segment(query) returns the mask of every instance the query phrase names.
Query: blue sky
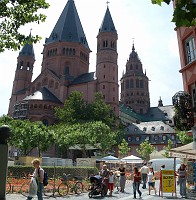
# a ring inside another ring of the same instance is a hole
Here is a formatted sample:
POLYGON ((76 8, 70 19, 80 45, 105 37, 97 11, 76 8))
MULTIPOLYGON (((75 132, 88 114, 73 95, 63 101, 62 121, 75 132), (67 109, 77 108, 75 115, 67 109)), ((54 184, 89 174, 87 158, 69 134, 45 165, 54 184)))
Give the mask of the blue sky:
MULTIPOLYGON (((131 52, 133 41, 134 40, 135 48, 140 58, 143 65, 143 70, 145 70, 150 80, 149 85, 151 103, 151 107, 157 106, 160 96, 164 105, 172 105, 172 96, 177 92, 183 90, 181 73, 179 73, 180 67, 180 60, 176 33, 174 29, 176 27, 172 21, 173 6, 164 4, 161 6, 151 4, 151 0, 110 0, 109 7, 118 35, 118 54, 119 82, 125 68, 126 62, 131 52)), ((75 0, 75 4, 90 48, 92 52, 90 55, 90 71, 95 71, 96 67, 96 38, 107 7, 106 0, 75 0)), ((49 37, 50 34, 63 9, 67 2, 67 0, 58 0, 58 2, 53 0, 47 0, 51 5, 49 9, 43 11, 47 16, 46 22, 39 25, 35 24, 29 24, 21 28, 22 32, 28 35, 32 27, 32 34, 37 34, 41 35, 43 39, 39 43, 34 45, 35 56, 36 60, 34 67, 33 80, 38 76, 41 70, 42 55, 43 45, 46 37, 49 37)), ((15 74, 18 52, 8 51, 0 54, 0 63, 1 67, 0 80, 0 99, 1 103, 0 108, 0 115, 7 114, 10 96, 11 96, 12 87, 15 74)))

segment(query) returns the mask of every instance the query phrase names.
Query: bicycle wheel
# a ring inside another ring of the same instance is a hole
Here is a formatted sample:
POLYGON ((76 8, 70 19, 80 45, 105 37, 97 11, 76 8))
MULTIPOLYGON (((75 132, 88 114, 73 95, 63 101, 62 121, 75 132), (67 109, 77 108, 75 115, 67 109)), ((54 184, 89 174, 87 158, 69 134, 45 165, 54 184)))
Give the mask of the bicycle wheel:
POLYGON ((49 196, 50 197, 51 195, 52 197, 55 192, 54 184, 50 183, 48 183, 48 185, 44 187, 43 191, 45 192, 43 192, 45 196, 49 196))
POLYGON ((79 182, 76 182, 74 186, 74 190, 75 194, 81 194, 83 191, 83 187, 84 189, 82 182, 78 181, 79 182))
POLYGON ((11 190, 11 185, 8 180, 6 183, 6 194, 8 194, 11 190))
POLYGON ((25 183, 23 184, 22 185, 20 191, 20 192, 23 196, 28 197, 29 193, 29 184, 25 183))
POLYGON ((63 197, 67 195, 69 191, 69 187, 68 186, 66 183, 61 183, 58 187, 58 191, 59 195, 63 197))

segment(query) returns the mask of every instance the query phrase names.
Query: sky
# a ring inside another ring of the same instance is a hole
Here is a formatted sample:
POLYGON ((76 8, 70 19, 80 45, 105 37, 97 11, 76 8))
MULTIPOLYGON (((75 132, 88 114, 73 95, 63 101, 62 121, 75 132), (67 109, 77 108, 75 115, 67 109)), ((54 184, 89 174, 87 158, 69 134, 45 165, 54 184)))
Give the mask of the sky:
MULTIPOLYGON (((176 30, 174 30, 175 24, 172 22, 173 6, 164 4, 161 6, 151 4, 151 0, 110 0, 108 4, 113 21, 118 34, 117 49, 118 47, 118 61, 119 73, 118 75, 120 87, 120 80, 128 58, 132 50, 132 45, 134 40, 135 50, 138 54, 143 66, 143 70, 145 70, 149 80, 150 103, 151 107, 156 107, 161 96, 164 105, 172 105, 172 97, 177 92, 183 90, 182 77, 179 72, 180 68, 180 62, 176 30)), ((91 49, 90 60, 90 72, 95 71, 96 67, 96 59, 97 35, 106 11, 107 5, 107 0, 74 0, 75 4, 90 48, 91 49)), ((45 22, 38 25, 34 23, 28 24, 21 28, 20 31, 28 36, 31 28, 32 30, 32 35, 39 34, 43 39, 38 43, 34 45, 35 58, 36 60, 34 65, 33 80, 41 73, 42 52, 45 38, 49 36, 53 29, 63 9, 67 2, 67 0, 46 0, 50 5, 49 9, 39 11, 47 15, 47 18, 45 22)), ((12 90, 13 83, 19 51, 6 50, 6 51, 0 54, 0 63, 1 67, 0 80, 0 116, 7 113, 12 90)))

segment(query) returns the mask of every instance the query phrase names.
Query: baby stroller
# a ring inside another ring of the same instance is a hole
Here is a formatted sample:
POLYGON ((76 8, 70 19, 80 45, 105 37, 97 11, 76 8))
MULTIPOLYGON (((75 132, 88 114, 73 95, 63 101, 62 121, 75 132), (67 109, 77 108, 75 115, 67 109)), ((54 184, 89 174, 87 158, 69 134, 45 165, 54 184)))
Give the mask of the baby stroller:
POLYGON ((105 196, 105 187, 106 187, 102 182, 102 177, 98 175, 97 175, 90 177, 90 184, 91 182, 90 192, 88 194, 89 198, 91 198, 95 195, 97 195, 101 194, 101 196, 105 196))

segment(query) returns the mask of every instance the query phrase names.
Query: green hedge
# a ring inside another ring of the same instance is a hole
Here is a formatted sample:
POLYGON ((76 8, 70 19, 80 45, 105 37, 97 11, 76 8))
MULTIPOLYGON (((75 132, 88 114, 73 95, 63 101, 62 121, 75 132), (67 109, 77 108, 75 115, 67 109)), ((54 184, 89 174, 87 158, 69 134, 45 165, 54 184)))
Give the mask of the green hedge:
MULTIPOLYGON (((49 177, 49 178, 53 178, 55 173, 55 177, 57 178, 62 176, 64 172, 66 174, 71 174, 72 177, 75 176, 83 178, 90 177, 90 176, 98 173, 98 169, 94 167, 58 167, 60 166, 53 168, 55 167, 47 166, 43 166, 42 168, 46 171, 49 177)), ((24 175, 32 174, 34 170, 34 168, 29 166, 9 166, 8 169, 8 176, 11 176, 20 178, 26 176, 24 175)))

